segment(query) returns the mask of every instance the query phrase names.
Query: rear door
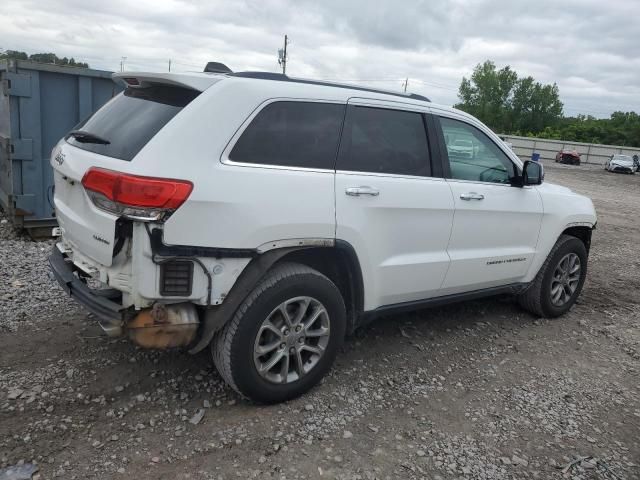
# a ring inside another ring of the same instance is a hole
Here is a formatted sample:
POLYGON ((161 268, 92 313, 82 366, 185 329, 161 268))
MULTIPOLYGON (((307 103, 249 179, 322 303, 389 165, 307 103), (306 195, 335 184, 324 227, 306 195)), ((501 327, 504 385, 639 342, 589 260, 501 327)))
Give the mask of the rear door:
POLYGON ((535 254, 543 211, 540 195, 534 187, 512 187, 510 180, 517 172, 517 167, 504 151, 481 129, 459 118, 435 117, 439 124, 439 133, 445 173, 455 204, 455 216, 447 250, 452 262, 443 284, 442 295, 452 294, 518 282, 526 274, 535 254), (472 147, 467 153, 454 146, 463 141, 472 143, 472 147))
POLYGON ((365 285, 365 310, 371 310, 381 306, 423 299, 437 295, 449 265, 449 260, 446 250, 453 219, 453 202, 449 186, 444 179, 435 177, 431 164, 432 153, 427 138, 428 117, 420 107, 404 104, 352 98, 348 105, 336 170, 336 238, 351 243, 358 255, 365 285))
POLYGON ((73 129, 82 133, 69 135, 57 145, 52 153, 51 164, 54 170, 54 201, 57 219, 62 230, 64 239, 76 250, 105 266, 111 266, 117 216, 98 209, 91 201, 80 182, 89 168, 96 167, 136 174, 132 160, 145 145, 176 115, 201 92, 192 89, 156 84, 145 88, 130 88, 112 99, 93 115, 73 129))
MULTIPOLYGON (((216 219, 208 226, 203 226, 201 230, 211 229, 207 240, 220 247, 269 249, 279 245, 301 244, 308 241, 331 242, 335 234, 334 167, 346 105, 344 101, 315 99, 273 98, 262 104, 242 125, 223 153, 222 166, 211 177, 200 182, 200 187, 209 189, 200 207, 189 205, 183 216, 175 215, 181 222, 170 226, 164 233, 168 241, 181 240, 179 226, 185 219, 193 223, 194 214, 216 219)), ((237 102, 237 96, 232 95, 227 98, 232 109, 237 102)), ((246 91, 237 92, 247 96, 246 91)))

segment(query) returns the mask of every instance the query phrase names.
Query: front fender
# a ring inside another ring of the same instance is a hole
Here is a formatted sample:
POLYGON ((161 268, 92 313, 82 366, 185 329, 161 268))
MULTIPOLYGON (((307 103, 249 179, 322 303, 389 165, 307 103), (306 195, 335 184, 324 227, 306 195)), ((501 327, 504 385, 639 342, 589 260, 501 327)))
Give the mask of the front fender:
POLYGON ((525 283, 533 280, 558 239, 566 230, 576 227, 580 227, 593 229, 597 221, 597 215, 591 199, 573 192, 568 188, 550 184, 543 184, 538 187, 543 203, 543 214, 538 241, 536 248, 536 255, 524 279, 525 283))

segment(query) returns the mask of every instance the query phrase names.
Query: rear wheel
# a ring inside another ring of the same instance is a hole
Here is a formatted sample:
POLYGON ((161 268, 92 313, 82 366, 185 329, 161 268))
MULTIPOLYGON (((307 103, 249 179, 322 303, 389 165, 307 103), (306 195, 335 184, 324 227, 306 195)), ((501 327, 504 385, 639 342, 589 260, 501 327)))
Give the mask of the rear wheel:
POLYGON ((214 362, 218 370, 227 383, 241 394, 255 401, 266 403, 274 403, 284 401, 300 395, 318 383, 330 368, 345 335, 346 319, 345 305, 341 295, 334 283, 319 272, 304 265, 293 263, 284 263, 274 267, 243 302, 234 316, 217 335, 211 345, 214 362))
POLYGON ((558 240, 529 288, 518 297, 519 302, 522 307, 537 316, 550 318, 559 316, 567 312, 574 304, 582 289, 586 277, 587 265, 587 251, 582 241, 575 237, 563 234, 558 240))

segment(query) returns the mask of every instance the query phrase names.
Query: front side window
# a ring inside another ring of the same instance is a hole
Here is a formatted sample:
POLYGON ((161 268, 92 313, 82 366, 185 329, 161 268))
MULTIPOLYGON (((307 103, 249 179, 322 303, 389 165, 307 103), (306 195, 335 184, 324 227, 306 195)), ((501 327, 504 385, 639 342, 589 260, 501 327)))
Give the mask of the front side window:
POLYGON ((242 134, 229 155, 229 160, 245 163, 311 168, 334 169, 341 127, 344 116, 345 105, 314 102, 303 102, 283 101, 269 104, 256 116, 242 134))
POLYGON ((337 168, 340 170, 403 175, 422 176, 430 176, 430 159, 425 126, 422 114, 413 112, 388 109, 356 106, 349 109, 343 140, 345 145, 339 159, 337 168))
POLYGON ((446 146, 451 175, 453 179, 505 184, 509 184, 515 175, 515 168, 511 160, 497 146, 488 136, 475 127, 461 121, 440 117, 440 121, 446 146))

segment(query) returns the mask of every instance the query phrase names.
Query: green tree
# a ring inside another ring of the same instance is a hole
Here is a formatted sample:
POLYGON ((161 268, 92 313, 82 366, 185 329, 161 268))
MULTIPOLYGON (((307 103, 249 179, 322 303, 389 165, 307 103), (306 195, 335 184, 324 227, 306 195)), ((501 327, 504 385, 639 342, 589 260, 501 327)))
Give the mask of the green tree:
POLYGON ((459 97, 461 101, 456 107, 466 111, 482 120, 496 130, 508 129, 510 120, 507 114, 505 116, 504 106, 508 101, 517 79, 517 74, 508 66, 498 70, 493 62, 487 61, 482 64, 477 65, 470 79, 463 78, 459 90, 459 97))
POLYGON ((37 53, 29 55, 25 52, 12 50, 8 50, 1 54, 0 55, 0 60, 5 59, 26 60, 30 60, 36 62, 54 64, 65 66, 73 66, 85 68, 89 68, 89 64, 82 62, 76 62, 73 57, 69 60, 67 57, 59 58, 55 53, 37 53))
POLYGON ((519 78, 516 72, 508 65, 498 70, 492 61, 487 60, 475 67, 470 79, 463 77, 458 94, 460 101, 455 107, 465 111, 477 117, 496 131, 504 133, 523 132, 539 133, 547 127, 555 125, 561 119, 563 105, 559 98, 559 91, 556 84, 544 85, 529 77, 519 78))
POLYGON ((634 112, 617 112, 611 114, 609 119, 598 119, 592 116, 579 115, 575 117, 564 117, 559 124, 553 127, 548 127, 535 135, 544 138, 555 138, 570 141, 640 147, 640 115, 634 112))
POLYGON ((0 54, 0 59, 9 59, 24 60, 28 60, 28 54, 25 52, 18 51, 12 50, 7 50, 3 52, 5 53, 0 54))

